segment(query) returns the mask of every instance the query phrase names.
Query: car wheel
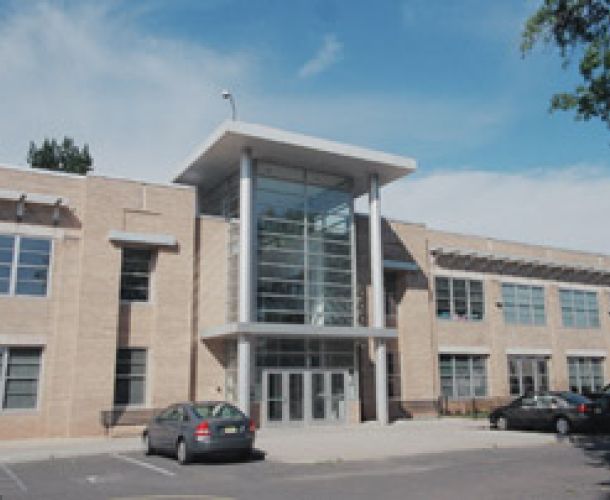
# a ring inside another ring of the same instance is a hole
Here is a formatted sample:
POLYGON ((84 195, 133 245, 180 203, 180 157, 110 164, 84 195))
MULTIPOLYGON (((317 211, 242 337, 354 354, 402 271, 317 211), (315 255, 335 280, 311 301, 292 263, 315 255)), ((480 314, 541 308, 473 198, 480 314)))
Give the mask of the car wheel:
POLYGON ((180 439, 177 444, 176 449, 176 457, 178 462, 182 465, 188 464, 191 460, 191 454, 186 443, 183 439, 180 439))
POLYGON ((569 434, 570 430, 570 422, 564 417, 559 417, 555 422, 555 429, 557 433, 558 434, 564 436, 569 434))
POLYGON ((496 429, 501 430, 503 431, 508 430, 509 426, 507 418, 504 416, 499 416, 496 421, 496 429))
POLYGON ((145 435, 144 433, 142 440, 143 440, 143 444, 144 452, 146 455, 151 455, 155 454, 155 449, 152 447, 149 434, 147 432, 145 435))

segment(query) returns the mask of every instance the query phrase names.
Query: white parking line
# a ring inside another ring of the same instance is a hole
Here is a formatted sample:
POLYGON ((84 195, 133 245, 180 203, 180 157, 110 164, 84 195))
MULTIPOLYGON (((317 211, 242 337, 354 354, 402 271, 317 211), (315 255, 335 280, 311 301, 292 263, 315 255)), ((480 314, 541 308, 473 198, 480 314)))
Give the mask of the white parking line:
POLYGON ((112 456, 116 458, 139 466, 167 476, 175 476, 175 473, 170 471, 154 465, 147 462, 142 461, 126 456, 118 454, 112 454, 112 456))
POLYGON ((0 463, 0 468, 2 468, 6 475, 15 482, 15 483, 23 492, 27 492, 27 488, 25 485, 21 480, 6 464, 0 463))

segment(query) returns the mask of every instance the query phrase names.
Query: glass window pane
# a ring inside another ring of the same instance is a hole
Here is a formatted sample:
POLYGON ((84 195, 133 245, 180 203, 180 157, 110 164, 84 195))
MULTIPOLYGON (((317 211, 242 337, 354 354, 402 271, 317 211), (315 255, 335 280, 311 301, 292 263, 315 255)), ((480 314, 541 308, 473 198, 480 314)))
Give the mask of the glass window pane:
POLYGON ((46 283, 47 277, 47 267, 37 267, 30 266, 26 267, 18 267, 17 278, 18 282, 25 281, 42 281, 46 283))
POLYGON ((149 300, 150 276, 152 253, 150 249, 135 248, 123 247, 121 274, 120 297, 121 301, 134 302, 146 302, 149 300))
POLYGON ((117 351, 116 373, 115 380, 115 396, 114 401, 116 405, 140 405, 145 403, 146 358, 146 350, 138 348, 122 348, 117 351))
POLYGON ((30 238, 22 237, 20 243, 20 252, 31 251, 38 252, 48 254, 50 251, 50 240, 46 239, 30 238))
POLYGON ((11 247, 7 248, 0 248, 0 263, 3 264, 12 264, 13 258, 13 249, 14 248, 11 247))
MULTIPOLYGON (((6 362, 6 375, 3 398, 3 407, 7 409, 32 409, 36 407, 37 403, 38 383, 40 368, 41 348, 11 348, 7 351, 6 362)), ((3 357, 0 355, 0 369, 1 371, 3 357)))
POLYGON ((265 165, 259 169, 256 185, 258 257, 257 270, 259 281, 257 293, 257 317, 259 321, 279 323, 306 323, 320 325, 353 325, 351 257, 351 193, 342 189, 350 185, 343 180, 337 184, 334 177, 330 185, 328 177, 299 170, 272 165, 265 165), (309 287, 304 287, 305 277, 309 283, 309 287), (275 298, 270 294, 278 294, 283 296, 275 298), (345 298, 350 300, 340 301, 335 298, 345 298))
POLYGON ((29 238, 21 237, 19 244, 19 253, 15 291, 16 295, 23 295, 44 296, 47 292, 47 284, 50 259, 51 242, 47 239, 29 238))

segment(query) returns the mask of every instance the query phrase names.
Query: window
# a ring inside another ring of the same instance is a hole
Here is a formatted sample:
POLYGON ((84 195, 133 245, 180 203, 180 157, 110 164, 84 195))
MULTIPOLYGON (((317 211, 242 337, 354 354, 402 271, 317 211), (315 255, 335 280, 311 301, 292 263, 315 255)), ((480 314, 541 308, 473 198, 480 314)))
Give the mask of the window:
POLYGON ((544 288, 540 286, 521 285, 517 284, 503 283, 502 288, 503 308, 505 323, 510 324, 535 325, 544 325, 546 320, 545 317, 545 303, 544 288))
POLYGON ((484 315, 484 300, 483 285, 482 281, 464 279, 441 277, 437 277, 435 281, 436 295, 436 305, 437 317, 445 319, 455 319, 482 320, 484 315))
POLYGON ((540 356, 508 356, 508 370, 510 395, 515 396, 527 394, 533 392, 541 392, 548 391, 549 387, 548 380, 548 359, 540 356))
POLYGON ((220 406, 217 406, 214 413, 214 417, 219 418, 243 418, 243 414, 239 410, 233 406, 228 404, 224 404, 220 406))
POLYGON ((50 239, 7 235, 0 235, 0 295, 39 296, 47 296, 47 291, 51 249, 51 243, 50 239))
POLYGON ((388 351, 386 355, 387 359, 387 378, 388 380, 387 395, 390 400, 401 400, 401 382, 400 359, 400 355, 398 351, 388 351))
POLYGON ((567 357, 568 366, 569 382, 570 391, 585 394, 592 392, 600 392, 604 384, 603 363, 603 358, 581 357, 567 357))
POLYGON ((20 347, 0 348, 0 388, 2 397, 0 409, 36 409, 38 400, 38 392, 41 357, 41 348, 20 347))
POLYGON ((261 322, 345 326, 353 326, 352 221, 352 188, 350 179, 293 168, 260 164, 256 181, 255 208, 257 243, 257 320, 261 322))
POLYGON ((237 339, 227 339, 224 341, 225 347, 225 400, 235 402, 238 397, 237 392, 238 375, 237 348, 237 339))
POLYGON ((146 359, 146 350, 138 348, 124 348, 117 351, 116 367, 115 390, 114 404, 120 406, 141 405, 145 404, 146 359))
POLYGON ((128 248, 123 248, 122 262, 120 295, 121 301, 130 302, 148 302, 150 293, 150 279, 152 256, 152 252, 150 249, 128 248))
POLYGON ((486 359, 484 356, 462 355, 440 355, 439 360, 439 366, 441 385, 441 391, 442 395, 452 399, 475 398, 487 396, 487 386, 486 359))
POLYGON ((575 328, 599 328, 600 325, 597 293, 593 291, 586 291, 570 289, 560 289, 560 301, 561 305, 563 326, 575 328))
POLYGON ((384 297, 385 313, 386 327, 391 328, 395 328, 397 325, 397 314, 398 306, 397 285, 398 275, 394 272, 386 272, 384 275, 384 286, 385 290, 384 297))

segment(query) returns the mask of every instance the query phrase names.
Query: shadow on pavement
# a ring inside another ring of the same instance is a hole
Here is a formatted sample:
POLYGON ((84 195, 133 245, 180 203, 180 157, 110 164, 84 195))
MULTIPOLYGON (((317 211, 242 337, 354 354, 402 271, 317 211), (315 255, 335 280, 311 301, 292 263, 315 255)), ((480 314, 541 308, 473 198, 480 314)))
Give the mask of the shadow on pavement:
POLYGON ((219 465, 254 462, 265 461, 266 453, 262 450, 256 448, 252 450, 251 454, 247 456, 223 453, 206 455, 193 460, 194 464, 202 463, 200 464, 219 465))
POLYGON ((600 467, 610 467, 610 435, 606 434, 589 434, 585 435, 573 435, 568 438, 571 444, 577 448, 581 448, 587 457, 595 462, 593 465, 600 467))
MULTIPOLYGON (((232 464, 240 464, 264 461, 266 456, 266 452, 255 447, 250 454, 246 456, 242 453, 237 454, 229 452, 219 452, 211 454, 193 457, 190 464, 223 465, 232 464)), ((175 462, 175 455, 170 453, 157 452, 156 455, 175 462)))

